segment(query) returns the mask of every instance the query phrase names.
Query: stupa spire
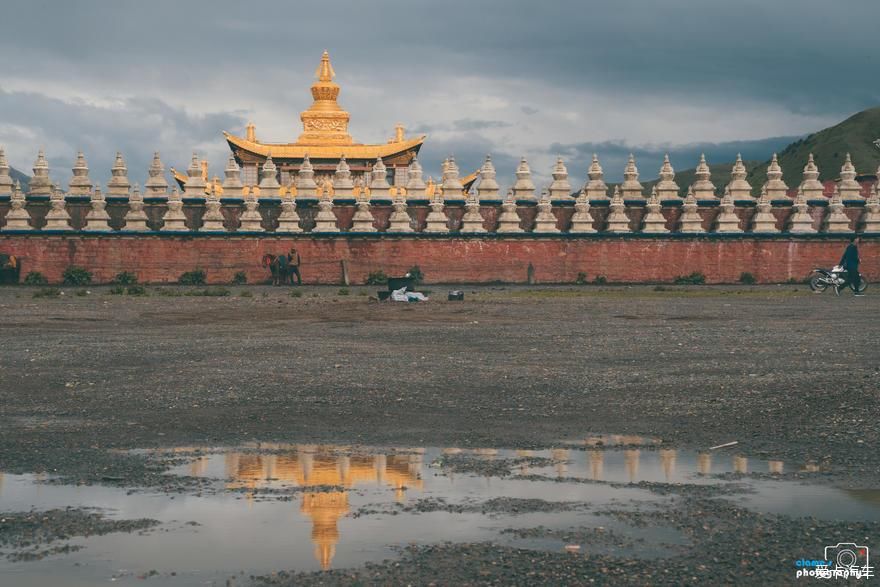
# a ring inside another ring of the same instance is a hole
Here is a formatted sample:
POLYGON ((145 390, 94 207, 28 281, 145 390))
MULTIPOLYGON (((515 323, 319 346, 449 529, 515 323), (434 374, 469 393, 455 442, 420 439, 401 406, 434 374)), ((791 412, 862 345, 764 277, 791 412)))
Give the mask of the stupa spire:
POLYGON ((113 166, 111 170, 111 178, 107 185, 107 194, 114 196, 128 196, 130 191, 131 185, 128 176, 127 166, 121 152, 117 152, 113 166))
POLYGON ((496 178, 497 174, 490 155, 487 154, 486 158, 480 170, 480 181, 477 190, 479 199, 483 201, 492 200, 497 200, 499 197, 499 187, 496 178))
POLYGON ((777 154, 774 153, 767 170, 767 180, 762 189, 766 191, 768 197, 772 200, 787 197, 788 187, 783 180, 783 171, 778 162, 777 154))
POLYGON ((314 179, 315 175, 314 169, 307 154, 306 153, 296 178, 296 183, 297 197, 306 198, 314 198, 317 194, 317 184, 314 179))
POLYGON ((235 198, 239 198, 243 196, 243 185, 241 179, 241 173, 240 168, 236 161, 234 156, 230 154, 224 173, 225 175, 222 186, 223 193, 225 197, 235 198))
POLYGON ((187 170, 188 179, 185 185, 184 195, 187 197, 198 198, 204 198, 206 193, 207 183, 203 176, 201 164, 200 160, 197 154, 193 153, 190 165, 187 170))
POLYGON ((621 194, 624 199, 643 199, 643 187, 639 180, 639 172, 636 166, 634 157, 631 152, 624 170, 624 180, 621 186, 621 194))
MULTIPOLYGON (((17 181, 14 182, 14 190, 10 198, 10 211, 5 215, 6 223, 1 230, 32 230, 30 223, 31 217, 26 208, 26 199, 21 190, 20 183, 17 181)), ((2 157, 2 150, 0 150, 0 157, 2 157)))
POLYGON ((423 170, 416 156, 414 157, 407 170, 407 181, 405 186, 408 197, 412 199, 420 199, 425 197, 426 193, 426 185, 423 179, 423 170))
POLYGON ((592 161, 587 173, 588 180, 584 187, 584 192, 588 200, 599 199, 608 200, 607 190, 607 186, 604 180, 604 173, 597 155, 593 153, 592 161))
POLYGON ((715 190, 715 186, 711 180, 711 171, 704 154, 701 154, 700 159, 695 171, 695 180, 693 185, 693 189, 695 196, 698 201, 705 200, 712 200, 716 199, 715 190))
POLYGON ((0 146, 0 195, 9 195, 13 194, 13 187, 14 183, 10 173, 10 167, 7 160, 4 148, 0 146))
POLYGON ((323 82, 331 82, 336 74, 331 65, 328 51, 325 50, 322 55, 321 61, 315 73, 317 80, 323 82))
POLYGON ((369 186, 370 190, 370 199, 386 199, 390 198, 390 185, 387 180, 387 169, 381 157, 378 157, 371 171, 371 178, 369 186))
POLYGON ((804 192, 807 201, 821 199, 824 195, 824 186, 819 180, 819 171, 815 163, 814 158, 812 153, 810 153, 806 164, 803 171, 803 180, 798 189, 804 192))
POLYGON ((337 197, 344 198, 349 198, 353 196, 353 192, 354 184, 349 166, 344 155, 342 155, 336 167, 332 182, 334 192, 337 197))
POLYGON ((158 150, 154 155, 148 171, 148 178, 144 186, 145 190, 145 197, 167 197, 168 193, 168 183, 165 177, 165 170, 159 154, 158 150))
POLYGON ((280 185, 277 179, 277 168, 272 159, 270 154, 263 164, 260 175, 259 192, 262 197, 279 197, 280 185))
POLYGON ((846 153, 845 160, 841 168, 839 188, 841 201, 852 200, 859 200, 863 199, 861 192, 861 185, 856 181, 857 171, 852 163, 850 153, 846 153))
POLYGON ((535 200, 535 185, 531 178, 531 173, 529 165, 525 157, 522 157, 519 165, 516 171, 516 179, 513 188, 513 193, 516 200, 535 200))
POLYGON ((568 179, 568 172, 562 158, 557 156, 557 160, 552 171, 553 180, 549 188, 550 200, 571 200, 571 185, 568 179))
MULTIPOLYGON (((659 184, 653 187, 651 195, 647 202, 646 209, 647 212, 643 219, 642 233, 666 233, 670 231, 665 226, 666 220, 662 213, 659 184)), ((668 155, 665 161, 668 162, 668 155)))
MULTIPOLYGON (((675 173, 670 161, 668 153, 663 155, 665 156, 659 172, 659 181, 656 185, 657 196, 659 201, 674 200, 680 199, 679 192, 679 185, 674 181, 675 173)), ((652 229, 657 227, 652 225, 652 229)), ((646 223, 646 228, 649 226, 646 223)))
POLYGON ((303 125, 303 132, 297 140, 297 144, 310 145, 353 145, 353 140, 348 131, 349 113, 343 110, 336 101, 341 87, 332 81, 336 74, 331 64, 328 52, 324 51, 319 65, 315 73, 317 80, 311 87, 311 91, 314 101, 308 110, 301 112, 301 118, 303 125))
POLYGON ((70 223, 71 217, 66 209, 66 201, 63 193, 58 185, 50 186, 51 193, 50 198, 50 209, 45 218, 46 222, 42 230, 61 230, 68 231, 73 229, 70 223))
POLYGON ((149 230, 148 223, 148 217, 144 210, 144 204, 143 197, 140 192, 139 186, 136 182, 133 187, 129 200, 129 209, 124 218, 124 224, 121 230, 128 231, 141 232, 149 230))
POLYGON ((36 160, 33 167, 33 175, 29 183, 29 193, 32 195, 51 195, 54 190, 49 174, 50 170, 43 149, 40 149, 36 160))
POLYGON ((732 168, 730 176, 730 181, 727 186, 734 200, 749 200, 753 199, 751 192, 751 186, 746 179, 747 175, 747 171, 742 159, 741 154, 737 154, 736 161, 732 168))
POLYGON ((89 177, 89 169, 84 154, 80 151, 78 154, 72 170, 73 177, 69 183, 69 193, 72 195, 90 195, 93 185, 89 177))
POLYGON ((446 162, 444 166, 442 181, 442 187, 447 199, 461 199, 464 188, 461 182, 459 168, 455 161, 454 156, 451 156, 446 162))

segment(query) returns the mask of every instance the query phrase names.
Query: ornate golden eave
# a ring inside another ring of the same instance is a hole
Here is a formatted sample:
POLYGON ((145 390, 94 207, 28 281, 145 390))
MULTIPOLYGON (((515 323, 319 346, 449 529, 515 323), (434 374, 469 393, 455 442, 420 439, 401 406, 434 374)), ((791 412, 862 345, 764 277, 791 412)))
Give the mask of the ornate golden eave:
POLYGON ((426 135, 402 141, 383 144, 323 145, 311 145, 296 143, 265 143, 247 140, 224 131, 224 136, 232 149, 239 149, 264 159, 270 155, 276 161, 283 159, 303 159, 307 153, 311 160, 320 159, 329 159, 338 160, 342 155, 351 160, 374 160, 380 157, 387 158, 413 150, 417 151, 426 138, 426 135))

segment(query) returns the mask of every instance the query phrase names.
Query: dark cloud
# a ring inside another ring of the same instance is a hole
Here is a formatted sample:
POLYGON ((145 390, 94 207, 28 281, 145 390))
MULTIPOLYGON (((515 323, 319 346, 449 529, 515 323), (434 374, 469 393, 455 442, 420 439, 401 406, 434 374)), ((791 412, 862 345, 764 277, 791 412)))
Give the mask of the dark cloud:
POLYGON ((584 175, 590 151, 598 150, 610 178, 618 176, 627 147, 669 141, 669 146, 634 148, 645 176, 655 176, 662 150, 669 150, 677 167, 692 167, 701 149, 715 161, 730 160, 737 150, 766 153, 780 147, 776 138, 733 145, 727 140, 810 133, 880 102, 880 54, 876 46, 877 0, 798 0, 719 2, 688 0, 598 2, 589 0, 481 0, 477 17, 472 0, 447 0, 442 4, 404 0, 336 0, 333 5, 264 0, 257 6, 233 0, 80 0, 73 2, 30 0, 5 9, 0 26, 0 51, 5 57, 0 100, 0 144, 6 144, 16 166, 29 168, 37 148, 44 144, 65 179, 77 148, 86 150, 95 177, 106 181, 115 150, 126 153, 133 177, 141 177, 153 149, 161 150, 167 165, 185 166, 192 149, 202 150, 214 166, 222 164, 225 149, 220 130, 240 130, 246 119, 255 118, 260 138, 292 141, 300 132, 296 115, 309 104, 307 89, 321 50, 330 50, 343 89, 342 103, 352 114, 352 134, 361 142, 385 142, 397 120, 409 123, 409 133, 429 133, 424 152, 436 175, 442 157, 453 151, 475 166, 489 150, 503 160, 498 176, 510 176, 519 154, 544 158, 535 164, 539 177, 556 151, 568 157, 571 174, 584 175), (620 149, 604 140, 621 136, 620 149))
POLYGON ((12 138, 14 143, 7 146, 7 154, 19 169, 29 171, 39 147, 45 148, 54 180, 64 184, 68 181, 77 151, 82 150, 86 154, 92 180, 105 183, 109 178, 116 151, 123 152, 131 180, 143 184, 154 150, 161 150, 166 167, 186 168, 194 150, 210 158, 218 171, 228 151, 222 141, 221 129, 240 130, 244 125, 244 117, 239 113, 229 112, 194 114, 175 108, 160 100, 149 98, 130 98, 106 105, 98 105, 75 101, 67 101, 31 92, 9 92, 0 89, 0 113, 15 113, 14 118, 4 121, 28 132, 8 132, 6 139, 12 138))

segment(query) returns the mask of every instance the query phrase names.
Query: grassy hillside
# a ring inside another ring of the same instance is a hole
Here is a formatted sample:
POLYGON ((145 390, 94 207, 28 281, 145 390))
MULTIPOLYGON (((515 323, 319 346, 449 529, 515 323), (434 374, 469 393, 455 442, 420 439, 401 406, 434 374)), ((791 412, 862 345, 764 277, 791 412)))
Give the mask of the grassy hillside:
POLYGON ((19 171, 14 168, 10 168, 10 175, 13 180, 18 180, 21 184, 22 191, 26 191, 29 184, 29 176, 19 171))
MULTIPOLYGON (((791 144, 778 154, 780 165, 783 169, 785 182, 792 188, 800 183, 803 169, 809 154, 813 154, 820 172, 820 180, 830 180, 837 179, 847 151, 851 154, 852 160, 857 172, 861 175, 875 174, 880 163, 880 149, 872 143, 880 138, 880 106, 860 112, 834 126, 815 133, 791 144)), ((766 182, 766 171, 768 161, 751 170, 747 179, 756 188, 766 182)))

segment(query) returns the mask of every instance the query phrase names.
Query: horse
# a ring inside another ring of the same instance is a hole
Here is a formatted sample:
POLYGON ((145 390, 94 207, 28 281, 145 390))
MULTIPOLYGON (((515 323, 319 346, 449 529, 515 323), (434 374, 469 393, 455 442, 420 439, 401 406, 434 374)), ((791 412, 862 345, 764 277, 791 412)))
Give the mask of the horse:
POLYGON ((271 273, 272 285, 292 285, 293 267, 287 263, 286 255, 275 255, 267 253, 262 258, 261 263, 264 268, 268 268, 271 273))

